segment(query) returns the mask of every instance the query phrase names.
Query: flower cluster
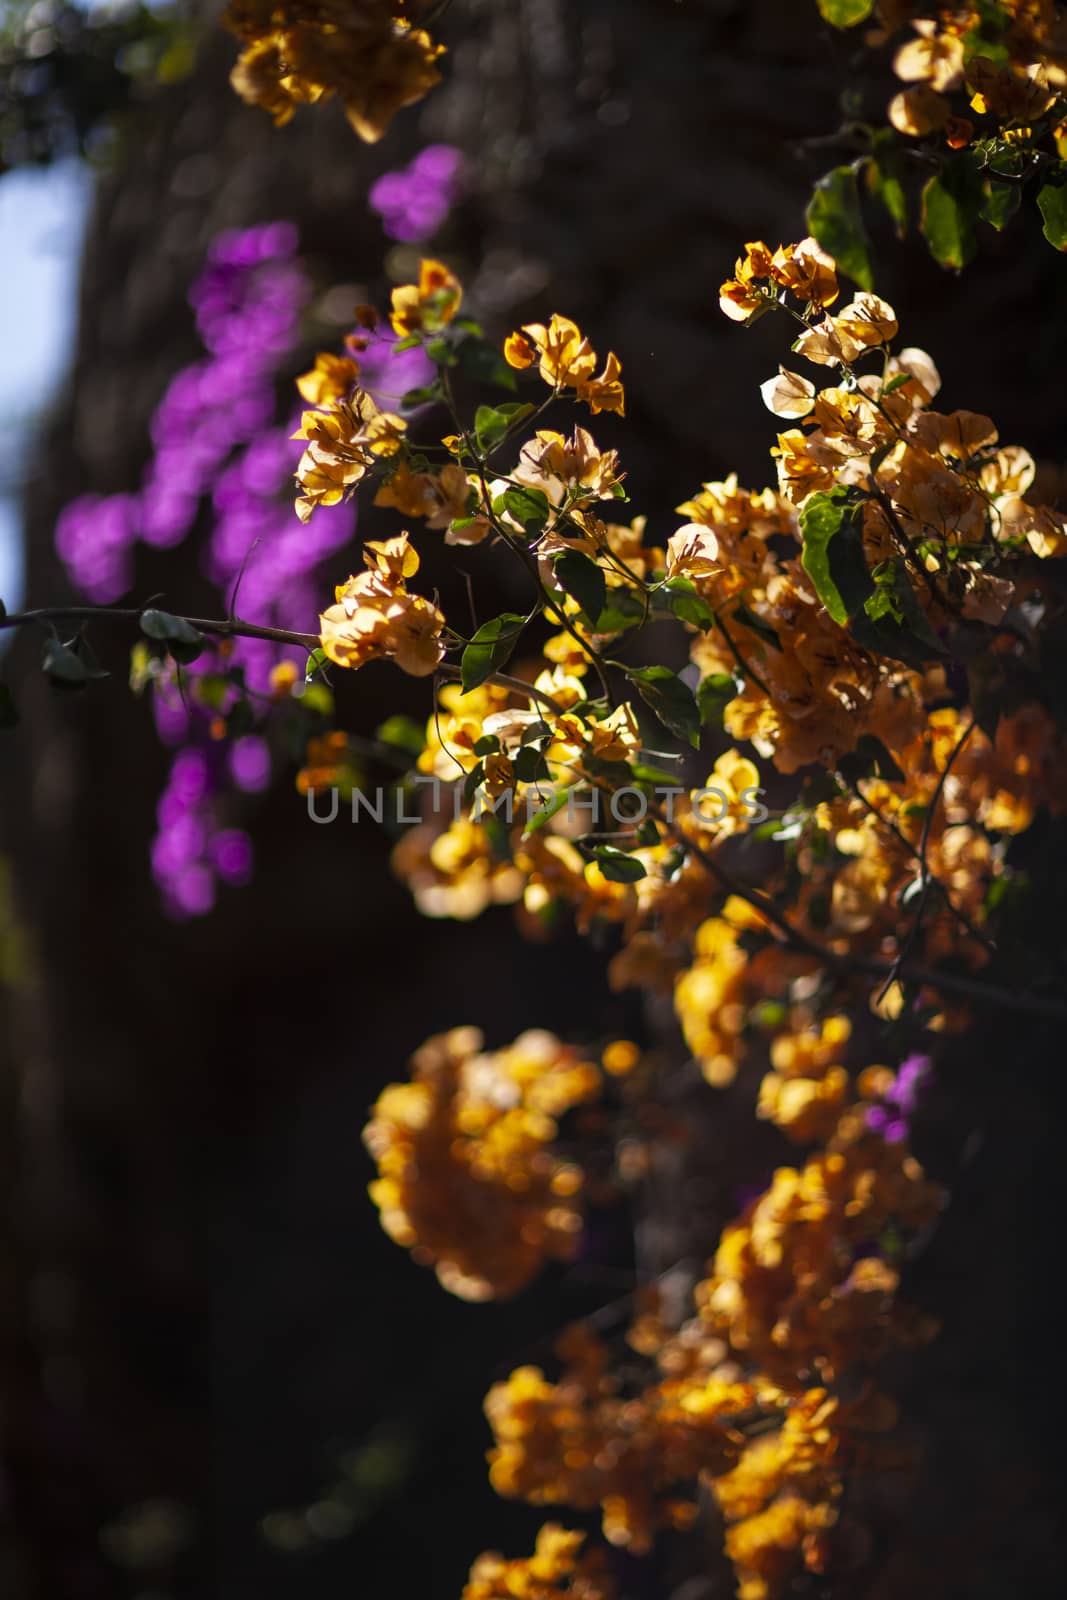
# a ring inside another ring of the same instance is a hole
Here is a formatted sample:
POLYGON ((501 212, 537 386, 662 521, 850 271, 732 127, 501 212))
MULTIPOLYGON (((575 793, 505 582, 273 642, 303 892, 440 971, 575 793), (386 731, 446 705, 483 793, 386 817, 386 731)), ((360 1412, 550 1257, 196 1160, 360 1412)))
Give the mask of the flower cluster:
POLYGON ((265 108, 279 127, 289 121, 299 105, 337 96, 354 131, 366 142, 377 142, 399 110, 420 100, 441 78, 436 64, 443 50, 417 22, 425 0, 292 0, 280 6, 273 0, 230 0, 222 20, 246 44, 230 79, 241 98, 265 108))
MULTIPOLYGON (((216 803, 222 779, 212 750, 189 744, 177 754, 157 806, 158 831, 151 847, 152 868, 167 912, 178 919, 206 914, 215 903, 217 883, 239 885, 248 881, 252 864, 251 840, 244 830, 219 826, 216 803)), ((265 749, 251 735, 246 744, 234 748, 232 760, 245 787, 263 787, 269 776, 269 760, 264 772, 265 749)))
MULTIPOLYGON (((724 1229, 681 1328, 644 1313, 629 1330, 627 1359, 584 1328, 566 1338, 559 1377, 525 1366, 490 1392, 491 1478, 501 1494, 601 1513, 607 1539, 640 1553, 662 1528, 689 1526, 701 1484, 719 1500, 742 1596, 766 1600, 829 1563, 843 1515, 843 1494, 880 1455, 868 1435, 892 1430, 893 1406, 870 1386, 883 1355, 932 1331, 898 1296, 902 1250, 937 1219, 941 1198, 910 1150, 910 1129, 937 1035, 967 1019, 941 990, 940 974, 988 966, 1011 842, 1043 809, 1062 810, 1067 749, 1035 668, 1042 620, 1056 601, 1045 563, 1067 552, 1064 516, 1027 500, 1034 462, 974 412, 934 410, 940 379, 928 354, 897 345, 897 314, 868 290, 842 303, 835 260, 812 238, 778 248, 749 244, 721 298, 733 320, 784 312, 815 379, 784 365, 762 388, 766 406, 781 420, 773 489, 711 481, 677 509, 682 524, 657 540, 641 518, 607 520, 627 488, 621 461, 586 429, 542 426, 543 406, 576 400, 594 411, 623 408, 616 360, 601 365, 578 327, 558 315, 509 337, 503 364, 461 310, 462 286, 439 261, 393 294, 392 327, 439 372, 416 400, 443 406, 453 428, 439 447, 413 441, 400 407, 387 446, 359 463, 376 500, 451 545, 506 549, 531 586, 530 610, 502 613, 461 636, 437 612, 414 669, 443 675, 412 775, 425 786, 422 818, 396 845, 393 863, 426 913, 464 918, 509 902, 527 929, 568 917, 611 942, 610 982, 666 993, 709 1085, 751 1084, 758 1114, 800 1150, 724 1229), (447 380, 450 366, 514 387, 510 372, 536 367, 550 393, 544 404, 483 405, 464 423, 447 380), (627 649, 650 619, 672 622, 690 661, 681 674, 627 649), (706 732, 725 737, 700 788, 670 741, 697 751, 706 732), (775 815, 759 803, 767 775, 800 775, 797 799, 775 815), (895 1019, 892 1048, 870 1049, 882 1019, 895 1019)), ((376 1195, 386 1228, 458 1292, 485 1298, 524 1285, 545 1258, 569 1256, 580 1217, 553 1175, 554 1108, 531 1109, 513 1075, 465 1034, 431 1042, 411 1084, 387 1090, 367 1135, 382 1172, 376 1195)), ((366 549, 368 569, 323 617, 323 646, 338 663, 358 665, 389 631, 363 592, 401 606, 417 559, 409 533, 366 549)), ((325 354, 307 380, 325 416, 352 402, 356 373, 325 354)), ((566 1162, 563 1190, 582 1181, 566 1162)))
POLYGON ((357 667, 374 658, 391 657, 401 669, 416 677, 433 673, 445 654, 440 635, 446 620, 435 604, 406 590, 406 580, 417 572, 420 559, 405 534, 385 542, 370 542, 364 547, 365 571, 336 589, 336 603, 320 617, 322 647, 329 659, 344 667, 357 667))
POLYGON ((457 148, 444 144, 432 144, 422 148, 406 169, 386 173, 371 186, 368 197, 369 206, 381 216, 384 230, 389 238, 407 243, 425 241, 435 234, 455 202, 462 170, 462 156, 457 148))
POLYGON ((819 184, 808 220, 826 244, 841 236, 840 223, 849 216, 853 250, 849 271, 868 287, 870 255, 859 212, 856 170, 863 172, 867 188, 889 214, 898 233, 906 232, 910 207, 910 175, 918 166, 923 175, 918 222, 933 256, 944 266, 959 270, 974 254, 976 225, 981 221, 1001 231, 1018 209, 1023 191, 1034 188, 1047 239, 1059 250, 1067 247, 1067 190, 1064 185, 1067 134, 1067 38, 1059 6, 1052 0, 992 0, 969 4, 901 5, 894 0, 817 0, 823 16, 843 29, 875 17, 865 39, 871 47, 891 46, 893 71, 903 87, 888 102, 888 127, 862 126, 870 151, 855 167, 838 167, 819 184), (917 141, 922 141, 922 163, 913 161, 917 141))
POLYGON ((545 1031, 528 1031, 504 1049, 488 1053, 476 1028, 459 1028, 430 1039, 413 1057, 411 1082, 389 1086, 378 1099, 364 1137, 381 1175, 369 1188, 386 1232, 424 1264, 433 1265, 444 1287, 468 1300, 512 1295, 525 1286, 546 1260, 569 1260, 576 1251, 580 1226, 578 1202, 583 1180, 581 1169, 552 1150, 561 1116, 599 1095, 599 1069, 545 1031))
POLYGON ((539 1530, 533 1557, 508 1560, 494 1551, 483 1554, 473 1564, 461 1600, 609 1600, 615 1590, 597 1552, 582 1552, 585 1535, 548 1522, 539 1530))

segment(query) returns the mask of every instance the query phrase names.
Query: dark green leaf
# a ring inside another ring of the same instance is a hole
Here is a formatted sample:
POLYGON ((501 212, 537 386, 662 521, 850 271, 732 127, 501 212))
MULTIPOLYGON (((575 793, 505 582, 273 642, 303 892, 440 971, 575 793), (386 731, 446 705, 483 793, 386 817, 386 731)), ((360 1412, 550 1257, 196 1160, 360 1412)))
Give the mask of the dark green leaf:
POLYGON ((432 362, 437 366, 452 367, 457 366, 459 359, 456 349, 446 338, 439 337, 429 340, 425 345, 426 353, 432 362))
POLYGON ((828 22, 840 29, 847 29, 855 26, 869 17, 873 8, 873 0, 817 0, 820 15, 828 22))
POLYGON ((641 623, 645 616, 645 608, 641 601, 632 590, 620 586, 609 591, 607 602, 596 620, 596 632, 601 635, 610 635, 617 634, 641 623))
POLYGON ((500 740, 494 735, 484 735, 474 743, 473 749, 475 754, 481 757, 500 752, 500 740))
POLYGON ((1059 163, 1056 168, 1052 169, 1047 180, 1037 194, 1037 203, 1043 219, 1043 232, 1046 239, 1058 250, 1067 251, 1067 164, 1059 163))
POLYGON ((528 620, 522 615, 504 613, 479 627, 464 651, 461 660, 461 687, 467 691, 483 683, 494 672, 500 670, 509 658, 528 620))
POLYGON ((696 699, 703 724, 721 728, 725 708, 739 693, 740 686, 732 674, 725 673, 713 673, 699 681, 696 690, 696 699))
POLYGON ((1004 228, 1019 209, 1022 185, 998 182, 994 179, 987 179, 983 186, 984 196, 980 215, 999 232, 1004 228))
POLYGON ((520 747, 513 760, 513 768, 516 779, 525 783, 533 783, 550 780, 551 775, 543 753, 532 745, 528 744, 520 747))
POLYGON ((968 263, 975 251, 975 224, 981 213, 983 201, 982 183, 974 159, 965 155, 946 162, 940 174, 929 179, 922 191, 920 228, 935 259, 942 267, 958 270, 968 263))
POLYGON ((461 370, 471 378, 515 391, 517 386, 515 371, 507 365, 500 352, 487 342, 477 337, 469 337, 459 344, 457 352, 461 370))
POLYGON ((631 855, 603 844, 595 849, 593 856, 604 877, 610 881, 627 884, 639 881, 647 876, 646 869, 642 862, 631 855))
POLYGON ((670 731, 697 748, 700 741, 701 715, 693 693, 674 672, 664 666, 637 668, 626 666, 624 670, 642 697, 658 718, 670 731))
POLYGON ((400 398, 399 406, 402 411, 406 411, 414 409, 425 404, 432 403, 441 398, 440 385, 436 382, 432 384, 416 387, 405 392, 400 398))
POLYGON ((777 650, 781 649, 780 641, 776 631, 763 621, 744 604, 739 604, 734 607, 731 619, 742 625, 769 644, 777 650))
POLYGON ((595 627, 606 603, 606 582, 604 572, 594 561, 580 551, 567 549, 555 559, 553 570, 555 578, 560 587, 578 603, 589 622, 595 627))
POLYGON ((234 703, 226 717, 226 726, 228 736, 233 739, 241 738, 253 730, 255 726, 255 714, 251 701, 245 698, 241 698, 234 703))
POLYGON ((139 620, 142 631, 150 638, 166 644, 174 659, 185 664, 193 660, 202 652, 205 643, 204 636, 184 618, 150 607, 142 612, 139 620))
POLYGON ((480 761, 467 773, 463 787, 463 801, 470 806, 485 776, 484 762, 480 761))
POLYGON ((874 286, 868 241, 862 218, 856 174, 851 166, 839 166, 818 181, 806 212, 807 226, 819 244, 834 257, 839 268, 853 278, 862 289, 869 290, 874 286))
POLYGON ((474 422, 474 431, 477 442, 483 451, 490 449, 504 438, 510 425, 510 418, 503 409, 480 405, 477 409, 474 422))
POLYGON ((709 604, 697 591, 691 580, 679 576, 667 580, 663 585, 660 593, 672 613, 681 620, 705 631, 714 624, 714 616, 709 604))
POLYGON ((671 787, 678 787, 678 775, 647 763, 635 763, 631 769, 631 776, 635 783, 650 785, 661 785, 671 787))
POLYGON ((511 859, 511 850, 509 830, 503 817, 487 808, 481 812, 478 821, 488 839, 492 853, 498 860, 505 861, 511 859))
POLYGON ((905 775, 881 740, 871 734, 864 734, 858 740, 854 751, 842 757, 839 763, 839 769, 843 777, 850 783, 873 776, 892 782, 905 782, 905 775))
POLYGON ((871 158, 866 171, 868 185, 873 196, 883 205, 893 222, 898 237, 903 237, 907 228, 907 202, 903 185, 904 161, 901 145, 892 129, 881 129, 873 134, 871 148, 871 158))
POLYGON ((421 754, 426 744, 424 729, 412 719, 402 714, 397 714, 390 717, 375 730, 375 739, 385 745, 397 748, 415 757, 421 754))
POLYGON ((551 510, 550 502, 544 492, 534 488, 512 487, 494 499, 492 507, 495 515, 509 514, 523 527, 528 537, 534 537, 542 530, 551 510))
POLYGON ((82 688, 89 681, 89 672, 85 663, 74 650, 60 641, 58 637, 50 637, 45 643, 42 660, 43 669, 56 686, 82 688))

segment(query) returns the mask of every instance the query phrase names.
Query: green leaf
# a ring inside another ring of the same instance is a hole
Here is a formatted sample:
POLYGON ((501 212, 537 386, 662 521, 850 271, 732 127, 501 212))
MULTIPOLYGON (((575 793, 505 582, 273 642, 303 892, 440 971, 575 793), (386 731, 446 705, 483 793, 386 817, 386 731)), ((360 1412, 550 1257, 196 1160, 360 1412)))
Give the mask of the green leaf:
POLYGON ((556 581, 580 606, 587 619, 595 627, 606 603, 606 582, 604 572, 594 561, 580 551, 567 549, 555 560, 553 570, 556 581))
POLYGON ((553 794, 551 798, 542 807, 532 814, 523 831, 523 838, 528 837, 539 830, 566 805, 572 790, 568 787, 562 787, 553 794))
POLYGON ((19 714, 10 690, 6 684, 0 682, 0 729, 6 730, 15 726, 19 720, 19 714))
POLYGON ((494 672, 500 670, 509 658, 527 622, 527 617, 511 613, 502 613, 481 626, 465 649, 461 659, 461 684, 465 692, 480 685, 494 672))
POLYGON ((492 505, 493 512, 498 516, 507 513, 522 526, 528 537, 535 537, 543 528, 551 510, 550 502, 544 492, 534 488, 512 487, 494 499, 492 505))
POLYGON ((593 853, 593 857, 604 877, 611 881, 621 883, 634 883, 648 876, 644 864, 633 856, 609 846, 601 845, 593 853))
POLYGON ((682 621, 698 627, 705 631, 714 625, 714 615, 709 604, 697 591, 692 581, 684 577, 678 576, 669 579, 663 584, 660 593, 665 600, 671 612, 682 621))
POLYGON ((678 787, 678 774, 667 771, 652 764, 638 762, 631 767, 630 772, 634 783, 654 786, 661 785, 672 787, 678 787))
POLYGON ((50 637, 45 643, 42 659, 42 668, 55 685, 67 688, 82 688, 89 680, 89 672, 85 663, 75 651, 56 637, 50 637))
POLYGON ((150 607, 142 612, 139 620, 142 631, 150 638, 166 644, 170 652, 177 661, 187 663, 195 659, 203 650, 205 643, 204 636, 184 618, 150 607))
POLYGON ((740 686, 737 680, 730 673, 713 673, 699 681, 696 690, 696 699, 703 724, 721 728, 725 707, 739 694, 740 686))
POLYGON ((699 747, 701 718, 695 696, 676 674, 664 666, 637 668, 626 666, 624 670, 642 697, 662 723, 672 732, 695 748, 699 747))
POLYGON ((332 720, 335 709, 334 695, 326 684, 320 682, 305 685, 297 697, 300 707, 312 715, 328 720, 332 720))
POLYGON ((435 402, 441 398, 441 389, 438 383, 434 383, 413 388, 405 392, 400 399, 398 408, 402 411, 410 411, 423 405, 435 402))
POLYGON ((478 821, 489 842, 492 853, 499 861, 511 860, 511 849, 509 832, 503 817, 486 808, 481 814, 478 821))
POLYGON ((807 226, 819 244, 835 258, 838 267, 854 279, 861 289, 870 290, 874 286, 868 241, 862 218, 856 174, 851 166, 839 166, 818 181, 806 212, 807 226))
POLYGON ((253 730, 255 726, 255 713, 251 701, 246 698, 241 698, 236 701, 226 716, 226 723, 227 735, 234 740, 241 738, 253 730))
POLYGON ((516 780, 526 783, 533 783, 550 780, 551 774, 543 753, 532 744, 525 744, 518 749, 513 760, 513 769, 516 780))
POLYGON ((507 364, 498 350, 486 341, 476 337, 468 337, 458 345, 457 352, 460 369, 468 376, 479 381, 494 384, 514 392, 517 388, 516 373, 507 364))
POLYGON ((840 759, 839 769, 843 777, 852 784, 861 779, 873 776, 892 782, 905 782, 905 775, 881 740, 870 734, 860 735, 854 750, 840 759))
POLYGON ((324 675, 329 658, 321 647, 316 647, 309 653, 305 666, 305 683, 311 683, 318 675, 324 675))
POLYGON ((831 542, 840 531, 845 517, 845 507, 841 490, 834 490, 829 493, 816 493, 809 498, 800 514, 800 523, 803 541, 801 564, 813 583, 820 599, 832 619, 841 626, 847 625, 849 612, 831 571, 830 554, 831 542))
POLYGON ((763 621, 744 604, 736 604, 732 614, 732 620, 737 622, 762 639, 777 650, 781 649, 779 637, 775 630, 763 621))
POLYGON ((437 366, 454 367, 458 364, 459 358, 456 350, 446 337, 436 337, 426 342, 425 347, 429 359, 437 366))
POLYGON ((922 189, 920 227, 935 260, 946 269, 959 270, 970 261, 975 251, 974 227, 981 213, 983 200, 982 183, 972 158, 962 156, 945 163, 941 173, 929 179, 922 189))
POLYGON ((991 178, 986 180, 983 186, 984 197, 980 215, 998 231, 1002 231, 1018 210, 1021 198, 1021 184, 1001 183, 991 178))
POLYGON ((421 755, 426 743, 424 729, 412 719, 402 714, 397 714, 390 717, 375 730, 374 738, 382 744, 399 749, 415 757, 421 755))
POLYGON ((904 161, 900 142, 892 129, 880 129, 872 136, 871 157, 866 170, 867 182, 873 197, 881 203, 892 220, 898 237, 903 237, 907 229, 907 203, 903 183, 904 161))
POLYGON ((642 603, 632 591, 620 586, 609 591, 607 602, 596 620, 596 632, 601 635, 615 635, 641 623, 645 616, 645 608, 642 603))
POLYGON ((503 408, 495 408, 481 404, 477 409, 474 421, 474 431, 477 442, 483 451, 487 451, 502 440, 508 431, 510 418, 503 408))
POLYGON ((1067 251, 1067 164, 1060 163, 1050 171, 1048 180, 1037 193, 1037 203, 1043 219, 1043 232, 1046 239, 1059 251, 1067 251))
POLYGON ((222 674, 213 673, 203 675, 197 678, 193 687, 195 698, 202 704, 212 710, 219 711, 228 695, 230 688, 230 681, 222 674))
POLYGON ((868 18, 873 8, 873 0, 817 0, 818 9, 823 19, 840 29, 852 28, 868 18))

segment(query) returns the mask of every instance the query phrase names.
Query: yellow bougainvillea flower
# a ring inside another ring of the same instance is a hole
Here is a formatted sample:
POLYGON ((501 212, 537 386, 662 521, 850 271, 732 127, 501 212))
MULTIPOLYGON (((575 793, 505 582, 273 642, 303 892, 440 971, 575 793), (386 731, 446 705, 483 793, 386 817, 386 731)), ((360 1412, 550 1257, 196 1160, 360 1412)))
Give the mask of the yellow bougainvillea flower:
POLYGON ((513 367, 521 371, 538 362, 541 379, 553 389, 573 388, 594 413, 609 411, 624 415, 624 389, 620 379, 621 365, 614 353, 609 352, 602 372, 596 376, 597 355, 590 343, 573 321, 554 313, 548 325, 536 323, 527 325, 510 335, 504 345, 505 360, 513 367))
POLYGON ((800 299, 818 306, 830 305, 837 299, 839 292, 834 259, 812 237, 807 237, 794 246, 780 246, 771 259, 771 272, 776 282, 800 299))
POLYGON ((922 137, 943 128, 950 115, 950 103, 926 83, 895 95, 888 104, 887 113, 890 123, 900 132, 913 137, 922 137))
POLYGON ((722 571, 725 563, 720 557, 719 539, 711 528, 697 523, 688 523, 679 528, 671 535, 666 548, 666 573, 668 577, 683 577, 693 580, 712 578, 722 571))
POLYGON ((600 374, 577 386, 578 398, 588 404, 593 414, 608 411, 624 416, 625 399, 621 376, 621 365, 614 353, 609 352, 605 360, 605 366, 600 374))
POLYGON ((454 319, 462 303, 462 287, 454 275, 440 261, 425 259, 420 263, 419 283, 397 287, 392 291, 390 320, 394 331, 402 337, 423 331, 438 332, 454 319))
MULTIPOLYGON (((404 515, 425 518, 428 527, 437 530, 448 528, 452 521, 466 517, 472 484, 464 470, 455 463, 449 463, 436 472, 415 473, 401 460, 396 469, 375 494, 375 505, 395 508, 404 515)), ((479 525, 466 528, 463 537, 446 536, 446 543, 480 543, 489 531, 489 522, 484 519, 475 519, 479 525)))
POLYGON ((813 410, 816 389, 810 381, 779 366, 779 376, 768 380, 759 387, 765 405, 776 415, 787 418, 800 418, 808 415, 813 410))
POLYGON ((895 73, 903 81, 911 83, 927 83, 937 92, 949 91, 959 86, 963 76, 964 48, 962 39, 954 32, 938 32, 936 23, 929 19, 916 19, 912 25, 919 37, 906 43, 898 50, 893 63, 895 73))
POLYGON ((301 493, 296 502, 297 513, 302 521, 307 522, 317 506, 336 504, 365 476, 377 457, 387 457, 397 452, 407 425, 403 418, 393 414, 380 412, 369 395, 357 389, 351 399, 338 401, 330 409, 308 411, 303 414, 301 424, 291 437, 307 440, 307 445, 295 474, 301 493))
POLYGON ((970 104, 975 113, 993 115, 1002 123, 1030 123, 1043 114, 1055 100, 1055 93, 1050 90, 1048 72, 1042 63, 1032 63, 1021 75, 1008 67, 1002 68, 986 57, 976 55, 968 64, 966 74, 968 86, 972 92, 970 104))
POLYGON ((343 102, 346 118, 360 138, 372 144, 380 138, 398 110, 422 98, 440 79, 436 63, 443 50, 424 30, 413 27, 402 0, 355 0, 344 5, 335 0, 291 0, 283 7, 266 0, 231 0, 222 21, 247 44, 231 75, 231 84, 242 98, 267 110, 279 126, 290 120, 297 106, 336 95, 343 102))
POLYGON ((312 406, 325 407, 343 398, 354 385, 359 373, 359 366, 355 360, 325 352, 318 352, 314 368, 298 377, 296 383, 301 397, 312 406))
POLYGON ((388 657, 411 676, 427 676, 435 671, 445 652, 440 638, 446 619, 436 606, 423 597, 407 593, 405 580, 418 572, 419 558, 405 533, 387 541, 368 543, 364 553, 367 569, 336 589, 336 603, 320 616, 320 644, 329 659, 346 668, 358 668, 370 660, 388 657))

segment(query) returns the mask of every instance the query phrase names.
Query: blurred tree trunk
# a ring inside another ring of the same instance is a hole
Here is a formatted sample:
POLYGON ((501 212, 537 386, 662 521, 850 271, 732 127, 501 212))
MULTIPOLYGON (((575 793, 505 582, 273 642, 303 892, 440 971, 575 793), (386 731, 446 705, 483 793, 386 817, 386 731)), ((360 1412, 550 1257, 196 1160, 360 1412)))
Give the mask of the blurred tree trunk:
MULTIPOLYGON (((517 956, 502 912, 469 929, 420 922, 389 876, 376 832, 308 829, 295 796, 275 795, 256 817, 258 875, 206 920, 178 926, 161 918, 146 856, 164 764, 145 705, 123 692, 125 642, 114 637, 107 657, 116 679, 74 703, 54 697, 34 670, 37 639, 16 642, 22 722, 4 778, 3 848, 14 862, 26 975, 7 995, 8 1105, 21 1149, 11 1185, 16 1337, 10 1360, 7 1436, 30 1594, 74 1600, 123 1592, 302 1595, 386 1577, 402 1540, 405 1583, 441 1599, 458 1593, 463 1561, 510 1530, 525 1548, 532 1517, 493 1504, 484 1485, 477 1406, 489 1362, 585 1307, 567 1285, 520 1306, 473 1312, 447 1303, 376 1230, 358 1138, 364 1108, 427 1032, 463 1020, 483 1022, 494 1045, 534 1022, 590 1035, 623 1027, 628 1014, 598 986, 594 954, 569 942, 517 956), (260 1541, 257 1520, 272 1507, 314 1498, 337 1455, 393 1409, 420 1431, 415 1475, 351 1545, 310 1545, 297 1564, 260 1541), (100 1550, 97 1531, 129 1506, 163 1497, 192 1511, 189 1551, 180 1519, 141 1522, 146 1564, 125 1579, 112 1558, 130 1559, 131 1538, 100 1550)), ((633 499, 670 530, 670 509, 702 481, 732 469, 765 482, 771 429, 753 396, 778 359, 778 330, 743 335, 719 318, 716 289, 745 238, 796 238, 812 167, 788 154, 797 135, 833 128, 841 59, 796 0, 456 0, 447 13, 448 81, 372 151, 359 145, 333 107, 308 110, 280 133, 228 91, 229 39, 209 39, 194 77, 159 94, 98 192, 84 257, 79 332, 69 378, 43 441, 27 499, 29 603, 59 602, 69 593, 51 544, 55 515, 76 494, 134 488, 148 453, 147 421, 171 374, 197 352, 185 294, 211 238, 223 228, 291 216, 319 282, 379 287, 383 239, 364 202, 369 181, 433 138, 462 146, 474 180, 440 247, 466 270, 471 301, 501 327, 532 310, 564 309, 624 358, 632 407, 624 437, 633 499)), ((1052 449, 1049 410, 1016 373, 986 368, 953 349, 958 401, 995 410, 1014 437, 1052 449)), ((908 338, 940 348, 932 328, 951 300, 988 306, 990 276, 978 267, 960 288, 923 263, 908 269, 908 338)), ((678 1179, 644 1221, 649 1257, 665 1263, 702 1249, 678 1179)), ((205 599, 195 539, 171 554, 142 553, 134 593, 205 599)), ((995 271, 1024 301, 1040 268, 1022 251, 995 271)), ((1050 373, 1063 350, 1062 317, 1036 360, 1050 373)))

